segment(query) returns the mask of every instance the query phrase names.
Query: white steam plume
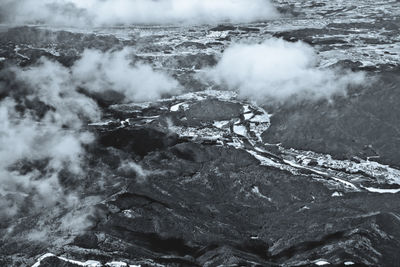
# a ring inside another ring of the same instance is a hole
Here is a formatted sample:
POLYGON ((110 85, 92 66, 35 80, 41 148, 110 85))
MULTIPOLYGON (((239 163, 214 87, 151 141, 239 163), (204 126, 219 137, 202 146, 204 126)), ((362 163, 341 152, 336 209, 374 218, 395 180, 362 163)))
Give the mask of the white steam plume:
POLYGON ((334 69, 324 69, 318 68, 318 58, 312 47, 302 42, 291 43, 280 39, 271 38, 260 44, 235 44, 225 50, 218 64, 207 72, 207 76, 217 83, 225 87, 230 90, 237 90, 241 96, 250 98, 256 100, 261 100, 284 101, 294 97, 297 99, 311 99, 315 100, 324 98, 328 99, 335 95, 345 95, 348 86, 355 85, 363 83, 365 78, 363 73, 357 73, 334 69))
MULTIPOLYGON (((101 119, 101 110, 93 99, 81 93, 79 87, 91 92, 101 92, 112 89, 126 95, 125 101, 137 101, 158 99, 163 93, 170 93, 177 89, 178 83, 167 75, 153 70, 150 66, 142 64, 132 65, 127 50, 102 53, 95 50, 86 50, 80 59, 69 69, 56 62, 43 58, 34 65, 26 68, 12 67, 2 71, 0 75, 9 75, 3 79, 11 79, 14 83, 13 89, 5 87, 6 83, 0 83, 0 91, 9 96, 0 100, 0 219, 9 220, 16 217, 39 213, 46 213, 50 222, 54 216, 63 216, 61 228, 48 228, 55 230, 78 232, 90 224, 86 217, 91 214, 79 210, 87 210, 82 204, 81 193, 66 189, 60 180, 63 173, 74 179, 82 179, 85 175, 86 146, 94 141, 94 136, 84 125, 101 119), (74 226, 74 221, 80 224, 74 226)), ((30 238, 47 236, 46 227, 38 226, 30 238)), ((140 174, 140 168, 134 170, 140 174)))
POLYGON ((132 65, 129 56, 129 48, 124 50, 104 53, 96 50, 85 50, 80 60, 76 62, 72 68, 72 78, 76 83, 92 92, 103 92, 110 89, 116 91, 125 95, 127 101, 145 101, 159 99, 162 95, 176 93, 178 89, 178 82, 168 76, 164 73, 153 70, 151 66, 141 63, 132 65))
POLYGON ((47 209, 52 210, 60 201, 64 208, 74 205, 69 200, 74 193, 66 193, 59 182, 59 173, 63 170, 68 170, 74 177, 82 174, 81 162, 85 153, 83 146, 93 141, 93 137, 91 133, 79 130, 67 129, 56 119, 64 115, 59 113, 62 110, 66 116, 70 116, 67 109, 49 111, 44 118, 38 121, 28 113, 22 116, 17 113, 14 100, 6 99, 0 102, 0 204, 0 215, 1 219, 13 217, 21 212, 21 208, 29 209, 30 213, 40 212, 47 209), (32 166, 32 170, 24 171, 20 168, 25 164, 32 166))
POLYGON ((0 9, 2 12, 3 21, 15 23, 35 23, 39 22, 52 25, 73 26, 99 26, 123 24, 154 24, 187 23, 191 24, 206 23, 212 23, 225 21, 234 22, 247 22, 259 20, 265 20, 277 17, 278 13, 268 0, 149 0, 43 0, 39 1, 33 0, 3 0, 0 9))

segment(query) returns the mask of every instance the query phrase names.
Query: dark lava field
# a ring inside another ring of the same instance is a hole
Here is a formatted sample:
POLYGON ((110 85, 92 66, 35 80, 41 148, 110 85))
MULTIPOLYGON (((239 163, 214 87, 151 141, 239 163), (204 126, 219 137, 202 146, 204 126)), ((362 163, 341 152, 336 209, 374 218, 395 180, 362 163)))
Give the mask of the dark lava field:
MULTIPOLYGON (((44 8, 27 1, 4 1, 0 9, 0 266, 64 267, 185 266, 400 266, 400 1, 342 0, 249 1, 271 16, 240 14, 252 5, 246 3, 238 14, 208 21, 202 12, 195 21, 185 17, 177 24, 174 16, 167 18, 145 9, 146 19, 121 21, 100 20, 74 0, 42 0, 51 12, 29 20, 21 10, 27 9, 32 16, 44 8)), ((214 16, 228 12, 230 0, 221 0, 222 6, 202 5, 200 0, 186 0, 204 8, 221 8, 214 16)), ((104 4, 110 1, 92 0, 103 10, 113 10, 104 4)), ((117 3, 143 3, 147 0, 122 0, 117 3)), ((123 19, 129 14, 130 4, 123 11, 123 19)))

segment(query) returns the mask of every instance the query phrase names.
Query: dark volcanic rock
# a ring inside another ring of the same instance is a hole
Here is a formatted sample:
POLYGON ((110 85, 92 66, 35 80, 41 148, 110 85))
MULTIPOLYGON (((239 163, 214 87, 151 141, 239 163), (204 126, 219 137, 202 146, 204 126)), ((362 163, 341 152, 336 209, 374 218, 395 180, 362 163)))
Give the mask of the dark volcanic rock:
POLYGON ((239 27, 237 28, 241 31, 250 32, 260 32, 260 29, 259 28, 245 27, 239 27))
MULTIPOLYGON (((142 264, 144 259, 155 264, 165 264, 169 266, 214 266, 219 264, 273 266, 303 264, 307 266, 322 258, 335 265, 343 265, 345 260, 358 264, 392 266, 399 260, 395 252, 399 247, 400 227, 397 216, 400 211, 400 194, 376 194, 365 192, 347 192, 339 197, 332 197, 334 191, 323 181, 310 174, 295 174, 285 170, 260 165, 258 160, 245 150, 227 146, 208 145, 200 142, 183 142, 160 127, 115 125, 109 128, 97 128, 99 140, 88 149, 88 175, 79 183, 83 194, 101 196, 102 201, 91 208, 95 211, 91 216, 92 226, 87 230, 78 234, 65 246, 53 249, 48 244, 32 242, 32 247, 24 248, 11 246, 11 241, 3 239, 0 248, 6 255, 29 254, 35 257, 49 251, 69 259, 84 261, 90 259, 105 262, 116 260, 132 264, 142 264), (119 170, 120 165, 133 159, 142 170, 130 175, 119 170)), ((242 106, 237 103, 212 99, 192 103, 187 112, 195 117, 202 115, 202 121, 235 117, 242 113, 242 106)), ((73 264, 54 257, 49 257, 42 261, 43 266, 74 266, 69 264, 73 264)), ((22 233, 25 226, 33 221, 31 217, 21 219, 16 229, 22 233)), ((2 262, 10 262, 8 257, 2 262)))
POLYGON ((148 176, 146 184, 132 184, 126 193, 121 194, 107 204, 109 209, 107 219, 99 219, 95 231, 108 236, 99 246, 102 251, 117 246, 120 255, 129 254, 132 258, 150 257, 162 264, 161 256, 169 255, 170 263, 182 263, 182 257, 194 265, 238 264, 246 265, 252 262, 264 266, 270 266, 307 260, 313 261, 323 257, 334 264, 343 264, 343 259, 369 265, 384 262, 391 264, 397 261, 397 253, 392 253, 390 248, 399 247, 396 236, 400 234, 398 222, 390 212, 399 212, 400 205, 384 205, 398 200, 398 195, 379 196, 374 194, 356 193, 347 195, 343 198, 331 198, 331 192, 320 183, 305 176, 294 176, 284 171, 259 166, 255 160, 249 157, 246 164, 246 152, 240 150, 221 148, 196 144, 179 144, 170 150, 177 158, 156 153, 145 156, 144 162, 153 169, 164 170, 164 174, 155 174, 148 176), (385 239, 384 235, 393 236, 385 239), (185 172, 190 169, 191 174, 185 172))
POLYGON ((107 131, 101 134, 99 138, 99 143, 106 147, 112 147, 120 149, 128 152, 132 152, 138 155, 143 156, 152 151, 160 149, 164 149, 176 143, 177 141, 177 136, 173 135, 168 135, 164 133, 151 128, 141 128, 137 129, 133 128, 121 128, 114 131, 107 131))
POLYGON ((338 158, 357 156, 365 158, 369 156, 380 156, 376 160, 383 163, 400 166, 399 160, 400 143, 398 139, 400 122, 398 114, 400 112, 398 104, 400 100, 399 87, 400 83, 398 72, 386 72, 378 75, 377 79, 369 86, 349 93, 348 97, 335 99, 332 104, 325 101, 317 102, 305 102, 281 107, 272 118, 271 128, 263 134, 264 141, 271 143, 281 143, 285 146, 299 149, 316 151, 331 154, 338 158))
POLYGON ((213 121, 228 120, 232 118, 239 117, 242 111, 242 107, 241 104, 210 99, 212 100, 206 100, 198 102, 190 106, 190 108, 185 113, 189 123, 197 124, 202 122, 213 121))
MULTIPOLYGON (((97 139, 94 143, 82 145, 79 160, 82 170, 75 173, 64 167, 58 171, 51 159, 18 161, 7 169, 19 182, 8 191, 0 187, 0 205, 17 211, 17 216, 0 221, 0 266, 31 266, 41 255, 50 252, 63 258, 51 256, 43 259, 40 266, 78 266, 64 259, 81 261, 95 260, 104 264, 119 260, 130 265, 159 266, 313 266, 322 258, 334 266, 344 266, 347 261, 357 266, 399 266, 400 234, 400 197, 397 170, 360 159, 371 157, 383 163, 399 166, 400 102, 398 56, 399 4, 395 2, 347 1, 317 1, 299 0, 289 4, 284 1, 274 1, 282 15, 279 19, 236 25, 201 25, 180 27, 172 25, 137 25, 97 28, 91 33, 42 27, 0 28, 0 99, 11 98, 16 102, 17 113, 39 119, 56 107, 46 105, 31 93, 29 85, 16 80, 7 66, 30 66, 43 56, 70 68, 86 48, 109 51, 132 47, 131 61, 148 64, 174 77, 183 87, 183 93, 219 87, 199 78, 202 70, 216 65, 222 53, 232 43, 261 43, 272 36, 293 42, 301 40, 313 46, 322 66, 365 71, 378 78, 362 88, 350 88, 347 97, 336 97, 328 101, 292 101, 271 107, 272 123, 260 142, 257 135, 269 127, 268 117, 256 105, 225 95, 219 98, 202 92, 189 99, 181 96, 150 103, 126 103, 123 95, 117 92, 90 93, 81 88, 79 92, 95 100, 101 107, 102 122, 82 127, 79 131, 91 131, 97 139), (37 188, 46 192, 48 187, 54 186, 57 193, 45 198, 55 199, 51 209, 29 188, 43 181, 47 172, 54 180, 37 188), (335 158, 349 158, 353 161, 333 161, 331 155, 335 158), (330 154, 315 156, 315 151, 330 154), (264 145, 265 141, 282 145, 264 145), (34 179, 25 179, 34 172, 34 179)), ((7 178, 0 177, 1 183, 7 186, 7 178)))
POLYGON ((80 266, 79 264, 75 264, 67 261, 62 260, 55 256, 51 256, 53 257, 48 257, 44 259, 41 261, 39 266, 42 267, 56 267, 54 266, 61 267, 76 267, 80 266))
POLYGON ((94 249, 98 248, 98 239, 95 234, 89 232, 82 235, 75 237, 74 241, 74 245, 78 246, 83 248, 94 249))
POLYGON ((178 55, 173 57, 169 57, 163 58, 161 62, 164 67, 178 69, 199 69, 208 67, 213 66, 217 63, 217 61, 214 55, 202 53, 197 53, 199 54, 190 54, 178 55))
POLYGON ((239 168, 244 167, 258 163, 256 159, 243 150, 236 150, 233 148, 226 149, 222 149, 214 147, 205 147, 201 145, 193 143, 182 143, 178 144, 171 148, 172 153, 174 153, 177 157, 185 160, 192 161, 199 163, 210 161, 220 162, 225 164, 229 163, 233 163, 235 168, 239 168))
POLYGON ((123 103, 125 99, 125 95, 121 93, 114 90, 107 90, 100 92, 90 92, 84 89, 80 89, 79 92, 92 98, 96 101, 99 105, 100 106, 105 108, 111 105, 123 103))
POLYGON ((122 47, 122 42, 113 35, 106 35, 88 34, 64 31, 51 30, 34 27, 23 26, 19 27, 11 28, 4 32, 0 32, 0 46, 6 51, 0 52, 0 56, 3 55, 10 60, 14 60, 22 66, 26 66, 36 63, 38 59, 44 56, 58 61, 65 66, 70 67, 79 57, 81 52, 85 49, 95 49, 103 51, 122 47))
POLYGON ((236 27, 232 25, 220 25, 216 27, 210 29, 210 31, 232 31, 236 29, 236 27))
POLYGON ((98 35, 92 34, 74 33, 66 31, 55 31, 25 26, 23 27, 10 28, 7 32, 0 33, 1 37, 1 43, 7 43, 24 44, 42 48, 51 45, 55 44, 58 48, 63 49, 74 47, 77 49, 82 50, 85 48, 94 48, 102 50, 106 50, 120 43, 116 37, 111 35, 98 35))
POLYGON ((273 34, 274 37, 281 38, 287 41, 292 42, 302 41, 311 45, 315 45, 319 44, 321 45, 328 44, 336 44, 347 43, 345 40, 335 37, 327 39, 325 38, 319 38, 319 36, 339 35, 341 36, 345 35, 349 35, 354 32, 350 30, 342 30, 326 28, 321 29, 317 28, 304 28, 306 29, 293 30, 295 31, 278 32, 273 34))

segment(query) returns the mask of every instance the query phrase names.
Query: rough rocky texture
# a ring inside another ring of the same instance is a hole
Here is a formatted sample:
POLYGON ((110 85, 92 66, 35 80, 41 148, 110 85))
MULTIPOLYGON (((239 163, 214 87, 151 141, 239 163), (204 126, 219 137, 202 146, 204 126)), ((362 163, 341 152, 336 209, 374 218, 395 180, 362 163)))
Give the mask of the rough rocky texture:
POLYGON ((399 158, 400 144, 398 139, 400 122, 398 106, 396 103, 400 101, 398 92, 400 88, 399 71, 380 73, 375 81, 364 88, 356 89, 344 98, 337 98, 332 102, 322 101, 316 104, 308 102, 284 105, 271 117, 271 127, 263 135, 264 141, 272 143, 282 143, 283 146, 306 150, 310 150, 330 154, 338 158, 350 158, 355 155, 364 158, 372 156, 377 156, 376 160, 385 164, 400 166, 399 158))
MULTIPOLYGON (((96 142, 85 146, 85 156, 82 161, 85 171, 82 176, 63 171, 58 179, 63 191, 78 193, 79 205, 66 208, 61 200, 54 209, 32 212, 32 196, 22 197, 24 205, 14 219, 0 220, 0 266, 30 266, 36 262, 41 266, 80 266, 90 260, 98 261, 100 266, 116 261, 145 266, 311 266, 323 260, 336 267, 351 263, 357 266, 399 266, 400 233, 399 154, 399 34, 399 1, 315 1, 301 0, 289 5, 286 1, 275 1, 284 17, 276 20, 239 25, 224 24, 181 27, 159 27, 139 26, 97 29, 96 33, 79 32, 42 26, 32 27, 1 27, 0 35, 0 98, 12 97, 18 104, 18 111, 31 110, 39 119, 54 108, 26 95, 29 85, 21 85, 12 75, 8 66, 33 66, 42 55, 70 67, 86 47, 107 51, 130 46, 132 60, 150 63, 154 68, 166 71, 178 80, 186 92, 197 92, 215 86, 197 78, 202 69, 215 65, 224 49, 232 43, 243 40, 255 42, 274 36, 290 41, 302 40, 313 46, 318 53, 321 68, 340 66, 354 70, 363 70, 375 80, 369 85, 351 89, 346 97, 338 97, 330 101, 286 103, 279 105, 258 103, 274 116, 267 120, 251 124, 251 118, 265 113, 243 100, 217 97, 221 92, 215 91, 213 97, 194 94, 192 98, 174 98, 154 103, 120 105, 123 97, 112 90, 98 95, 80 90, 85 95, 95 100, 102 109, 104 123, 84 126, 96 136, 96 142), (90 226, 79 232, 64 232, 60 226, 65 215, 71 213, 75 219, 86 207, 90 207, 90 226), (46 235, 33 238, 31 230, 42 230, 46 235), (253 117, 246 119, 244 105, 248 107, 253 117), (55 254, 38 261, 39 257, 49 252, 55 254), (268 146, 264 143, 282 143, 268 146), (262 133, 262 143, 257 135, 262 133)), ((48 161, 37 162, 22 161, 10 168, 23 174, 46 169, 48 161)), ((1 195, 0 201, 9 201, 14 195, 1 195)))
MULTIPOLYGON (((85 231, 74 235, 67 239, 56 231, 51 233, 57 240, 30 241, 28 248, 22 237, 31 230, 26 226, 41 223, 43 214, 21 218, 16 227, 20 234, 1 241, 2 263, 7 265, 32 264, 37 256, 49 252, 62 257, 49 256, 40 261, 40 266, 80 266, 74 260, 84 263, 92 259, 102 264, 118 261, 130 264, 178 266, 257 265, 263 266, 298 265, 308 266, 322 259, 339 266, 349 261, 357 264, 394 266, 399 262, 398 253, 400 232, 398 214, 400 210, 399 194, 379 194, 351 189, 340 183, 332 183, 329 177, 313 174, 320 163, 306 165, 314 168, 291 170, 283 160, 286 152, 276 152, 275 159, 283 165, 264 166, 249 152, 251 145, 245 145, 241 148, 230 145, 226 135, 220 137, 224 145, 211 144, 200 138, 190 139, 175 135, 162 124, 170 116, 176 116, 175 121, 184 120, 185 116, 198 117, 208 110, 213 111, 201 125, 206 127, 218 119, 239 118, 243 116, 243 103, 214 98, 199 100, 195 97, 184 101, 189 104, 186 110, 166 111, 164 106, 171 106, 177 100, 159 102, 150 108, 140 109, 134 105, 120 105, 128 115, 131 109, 137 109, 136 120, 132 119, 125 125, 109 123, 92 127, 98 135, 98 141, 88 148, 88 174, 84 180, 74 180, 67 174, 63 186, 82 191, 82 197, 87 199, 92 195, 101 196, 102 201, 92 205, 94 210, 91 216, 92 226, 85 231), (141 120, 145 120, 147 114, 156 114, 162 112, 156 121, 143 126, 141 120), (121 162, 134 162, 141 165, 142 171, 121 167, 121 162)), ((232 132, 230 138, 252 139, 251 135, 235 137, 232 132)), ((359 174, 345 173, 350 181, 359 174)), ((182 127, 194 127, 181 122, 182 127)))

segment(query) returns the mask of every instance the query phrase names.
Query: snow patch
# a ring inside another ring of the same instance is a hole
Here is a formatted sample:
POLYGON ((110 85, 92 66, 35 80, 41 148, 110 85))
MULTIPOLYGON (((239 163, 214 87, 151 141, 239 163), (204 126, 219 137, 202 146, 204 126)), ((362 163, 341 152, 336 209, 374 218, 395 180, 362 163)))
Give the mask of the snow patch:
POLYGON ((102 267, 102 264, 100 262, 92 260, 89 260, 84 263, 85 267, 102 267))
POLYGON ((174 105, 170 107, 170 111, 172 112, 176 112, 179 111, 180 107, 186 103, 184 101, 183 103, 179 103, 174 105))
POLYGON ((342 183, 345 187, 350 188, 356 191, 359 191, 359 189, 353 184, 340 178, 332 176, 325 172, 313 169, 313 168, 306 167, 291 161, 284 159, 283 161, 287 164, 288 164, 296 168, 308 170, 324 177, 330 177, 331 179, 336 181, 342 183))
POLYGON ((230 121, 214 121, 213 126, 220 129, 224 128, 228 126, 230 121))
MULTIPOLYGON (((103 266, 99 261, 91 260, 90 260, 83 262, 68 259, 64 257, 60 257, 55 255, 51 253, 47 253, 38 258, 37 262, 33 265, 30 267, 40 267, 41 263, 41 261, 49 257, 56 257, 61 260, 65 262, 68 262, 77 265, 87 267, 99 267, 103 266)), ((119 267, 128 266, 125 262, 124 264, 126 265, 111 265, 114 263, 120 263, 118 262, 112 262, 110 263, 106 263, 106 266, 115 267, 119 267)))
POLYGON ((207 38, 214 39, 219 38, 223 38, 227 37, 230 31, 228 30, 226 31, 211 31, 207 34, 207 38))
POLYGON ((330 263, 324 260, 320 260, 314 263, 319 266, 330 265, 330 263))
POLYGON ((31 266, 34 267, 39 267, 41 263, 41 261, 48 257, 52 257, 56 255, 53 254, 51 253, 47 253, 38 258, 38 261, 33 265, 31 266))
POLYGON ((371 192, 384 194, 387 193, 395 194, 400 192, 400 189, 385 189, 369 187, 364 187, 367 191, 371 192))
POLYGON ((253 117, 250 121, 251 122, 268 123, 270 122, 270 116, 266 113, 265 113, 261 115, 257 115, 253 117))
POLYGON ((338 197, 343 196, 343 194, 339 192, 335 191, 337 192, 335 192, 330 196, 334 197, 338 197))
POLYGON ((127 210, 123 210, 122 212, 124 216, 131 219, 139 217, 138 214, 134 211, 129 209, 127 210))
POLYGON ((127 267, 128 265, 128 264, 124 262, 114 261, 113 262, 107 263, 106 262, 106 266, 113 267, 127 267))
POLYGON ((244 113, 248 113, 251 112, 250 106, 248 105, 243 105, 244 113))
POLYGON ((264 195, 259 191, 259 187, 258 186, 254 186, 251 191, 256 195, 261 198, 267 199, 270 202, 272 202, 272 199, 264 195))
POLYGON ((234 125, 233 129, 234 133, 239 134, 237 135, 245 136, 243 137, 247 136, 247 130, 245 126, 239 125, 234 125))
POLYGON ((247 120, 251 119, 254 115, 253 113, 245 113, 244 115, 244 119, 247 120))

